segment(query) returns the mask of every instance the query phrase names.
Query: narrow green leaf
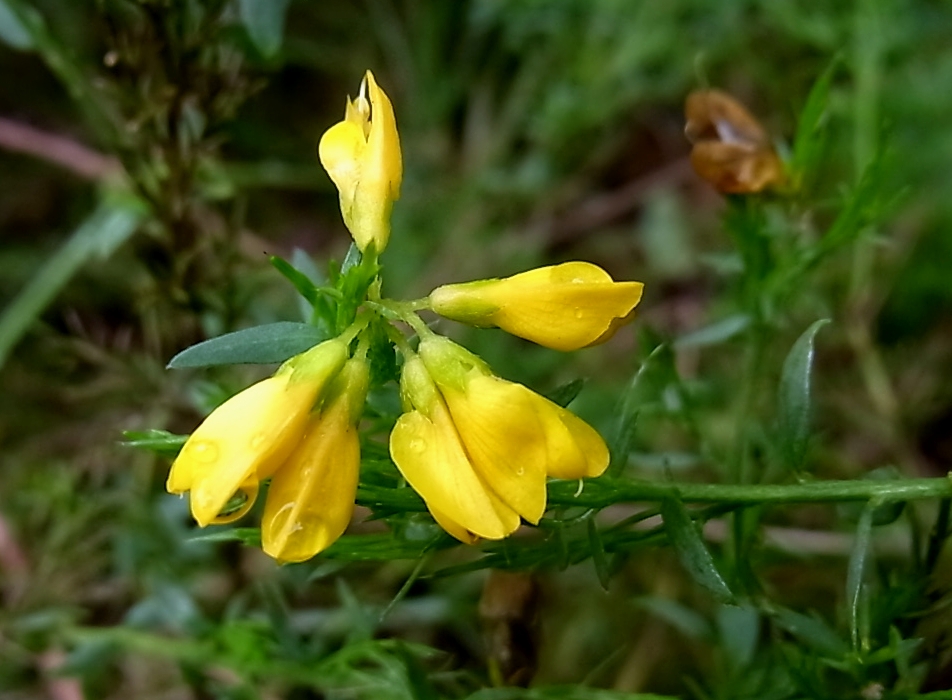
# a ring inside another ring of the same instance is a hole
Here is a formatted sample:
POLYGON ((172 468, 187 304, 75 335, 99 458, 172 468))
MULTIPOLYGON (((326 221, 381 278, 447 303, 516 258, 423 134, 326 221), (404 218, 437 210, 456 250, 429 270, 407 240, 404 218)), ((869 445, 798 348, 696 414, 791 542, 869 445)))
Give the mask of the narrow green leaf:
POLYGON ((889 171, 886 160, 882 153, 877 153, 876 157, 866 165, 856 186, 849 192, 839 213, 817 246, 813 248, 812 257, 817 260, 837 249, 856 241, 867 229, 896 198, 895 193, 884 192, 884 184, 889 171))
POLYGON ((602 587, 607 591, 610 581, 610 571, 603 543, 593 517, 587 520, 587 529, 588 537, 591 549, 592 559, 598 579, 602 587))
POLYGON ((161 455, 173 457, 178 454, 188 437, 187 435, 177 435, 164 430, 153 429, 142 431, 123 431, 124 440, 119 443, 125 446, 150 451, 161 455))
POLYGON ((660 596, 647 596, 638 598, 633 601, 638 607, 642 608, 666 622, 688 638, 699 640, 708 640, 712 635, 711 626, 703 616, 688 606, 666 597, 660 596))
POLYGON ((308 324, 291 322, 276 322, 230 333, 193 345, 174 356, 166 367, 171 369, 192 368, 231 364, 269 364, 282 362, 310 348, 326 339, 326 335, 319 329, 308 324))
POLYGON ((609 476, 619 476, 627 464, 629 456, 634 446, 638 416, 647 408, 654 408, 666 412, 679 412, 682 406, 678 405, 673 406, 662 397, 680 399, 680 382, 674 363, 674 356, 670 346, 663 343, 658 344, 653 338, 647 342, 656 342, 655 347, 645 359, 631 380, 621 399, 616 412, 618 417, 613 438, 610 445, 612 460, 608 472, 609 476), (673 386, 675 391, 666 391, 673 386))
POLYGON ((822 319, 813 323, 795 342, 783 365, 778 393, 778 421, 777 426, 780 455, 785 467, 793 472, 802 468, 809 440, 811 409, 811 378, 814 355, 814 339, 819 330, 828 323, 830 319, 822 319))
POLYGON ((215 542, 213 543, 238 541, 248 546, 260 547, 261 543, 261 539, 260 528, 243 527, 226 528, 218 528, 205 531, 200 535, 189 538, 188 542, 215 542))
POLYGON ((588 687, 581 685, 575 684, 562 686, 539 686, 531 689, 510 687, 490 688, 484 688, 466 697, 465 700, 676 700, 674 696, 664 696, 653 694, 632 693, 624 691, 607 690, 588 687))
POLYGON ((839 658, 845 655, 849 650, 846 644, 823 620, 784 608, 773 611, 773 617, 777 624, 800 641, 820 652, 834 658, 839 658))
POLYGON ((860 622, 861 605, 863 595, 866 564, 870 550, 874 515, 880 504, 871 499, 865 506, 857 524, 854 543, 849 560, 847 574, 846 590, 850 624, 851 639, 854 650, 859 651, 861 635, 860 622))
POLYGON ((717 624, 720 642, 733 668, 740 670, 748 667, 754 660, 761 633, 761 618, 757 608, 751 605, 722 605, 717 612, 717 624))
POLYGON ((363 260, 363 255, 355 243, 352 243, 348 249, 340 268, 340 274, 345 275, 353 268, 359 265, 363 260))
POLYGON ((4 363, 10 351, 53 299, 85 263, 93 259, 105 259, 134 232, 141 218, 141 213, 136 207, 116 207, 105 203, 100 205, 32 277, 28 284, 0 315, 0 367, 4 363))
POLYGON ((27 51, 34 48, 34 43, 30 32, 13 8, 4 0, 0 0, 0 40, 12 48, 21 51, 27 51))
POLYGON ((611 477, 621 476, 628 464, 629 458, 634 448, 637 435, 638 410, 621 413, 610 447, 610 464, 606 474, 611 477))
POLYGON ((37 4, 23 0, 2 0, 4 6, 15 18, 21 27, 28 35, 31 49, 37 52, 51 72, 64 84, 71 96, 85 113, 89 124, 102 138, 111 139, 115 137, 114 122, 103 106, 103 100, 93 86, 83 67, 83 62, 77 59, 67 47, 49 30, 42 14, 33 6, 37 4))
POLYGON ((264 58, 272 58, 280 50, 283 40, 285 21, 287 10, 290 0, 239 0, 239 16, 252 42, 264 58))
POLYGON ((697 583, 706 589, 720 602, 728 603, 734 601, 734 596, 727 584, 714 564, 713 558, 702 539, 694 522, 680 500, 670 498, 662 500, 661 513, 666 532, 682 563, 697 583))
POLYGON ((302 297, 313 306, 318 298, 318 291, 315 285, 309 277, 297 269, 290 263, 276 255, 272 255, 269 260, 273 267, 292 284, 302 297))
POLYGON ((750 316, 746 314, 735 314, 686 334, 677 339, 674 343, 675 347, 681 349, 685 348, 709 346, 723 342, 735 336, 745 330, 750 324, 750 316))
POLYGON ((354 320, 358 308, 362 301, 366 297, 367 291, 381 269, 371 246, 365 256, 352 244, 341 267, 340 276, 335 285, 340 292, 341 298, 337 308, 337 316, 335 327, 337 333, 343 332, 354 320))
POLYGON ((559 386, 552 391, 546 394, 546 398, 562 407, 566 407, 578 396, 585 384, 585 379, 576 379, 559 386))
POLYGON ((824 149, 826 141, 826 133, 825 128, 831 83, 842 60, 838 55, 814 83, 800 114, 793 146, 792 167, 795 177, 801 186, 808 183, 815 171, 824 149))
POLYGON ((417 560, 431 550, 451 546, 455 547, 458 543, 438 532, 433 538, 425 540, 405 540, 391 533, 381 534, 365 534, 358 535, 344 535, 320 555, 325 558, 352 561, 387 561, 404 559, 417 560))
POLYGON ((401 659, 405 672, 407 689, 412 700, 440 700, 440 696, 434 687, 426 670, 408 646, 399 641, 394 651, 396 656, 401 659))

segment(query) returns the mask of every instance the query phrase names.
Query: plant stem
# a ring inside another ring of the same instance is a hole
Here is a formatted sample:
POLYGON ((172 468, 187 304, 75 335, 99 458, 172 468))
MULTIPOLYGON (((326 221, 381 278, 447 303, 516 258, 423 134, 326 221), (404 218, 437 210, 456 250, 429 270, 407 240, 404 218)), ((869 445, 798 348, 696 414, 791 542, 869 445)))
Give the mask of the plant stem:
POLYGON ((550 485, 549 499, 550 505, 570 505, 596 508, 619 502, 655 501, 667 498, 677 498, 690 503, 727 503, 751 505, 860 501, 876 498, 885 502, 952 497, 952 480, 946 477, 885 481, 863 480, 840 480, 793 484, 704 484, 598 480, 588 481, 581 493, 577 495, 575 482, 558 482, 550 485))

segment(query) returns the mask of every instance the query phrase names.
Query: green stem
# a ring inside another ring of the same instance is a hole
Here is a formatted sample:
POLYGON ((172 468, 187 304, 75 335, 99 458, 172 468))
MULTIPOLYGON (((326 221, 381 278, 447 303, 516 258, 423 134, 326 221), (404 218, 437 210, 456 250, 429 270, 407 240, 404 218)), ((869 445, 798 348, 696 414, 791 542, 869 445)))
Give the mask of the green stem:
POLYGON ((952 501, 945 497, 940 503, 939 513, 938 513, 935 526, 930 536, 929 544, 925 559, 926 571, 931 574, 937 563, 943 547, 949 535, 950 515, 950 508, 952 508, 952 501))
POLYGON ((886 502, 939 498, 952 498, 952 479, 941 477, 888 481, 858 480, 824 481, 796 484, 681 484, 629 481, 617 481, 604 479, 588 481, 581 493, 576 495, 577 489, 575 482, 557 482, 550 485, 549 505, 570 505, 596 508, 619 502, 657 501, 667 498, 677 498, 688 503, 731 503, 741 505, 757 505, 859 501, 876 498, 886 502))
POLYGON ((745 349, 744 368, 737 411, 735 428, 734 451, 730 463, 732 481, 740 483, 749 483, 756 480, 752 472, 750 461, 750 427, 751 415, 754 408, 756 393, 762 374, 764 335, 757 319, 748 331, 749 339, 745 349))

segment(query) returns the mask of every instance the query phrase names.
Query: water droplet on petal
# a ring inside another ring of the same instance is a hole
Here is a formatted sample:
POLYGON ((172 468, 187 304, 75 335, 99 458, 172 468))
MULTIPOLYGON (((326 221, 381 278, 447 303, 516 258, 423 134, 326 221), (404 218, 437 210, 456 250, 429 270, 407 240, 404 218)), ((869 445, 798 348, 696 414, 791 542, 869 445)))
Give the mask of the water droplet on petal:
POLYGON ((216 461, 219 456, 219 449, 217 443, 213 441, 201 440, 190 444, 188 447, 192 457, 197 461, 204 464, 210 464, 216 461))
POLYGON ((427 447, 426 441, 421 438, 413 438, 410 442, 408 446, 411 451, 418 454, 421 454, 426 451, 427 447))
POLYGON ((583 309, 579 308, 577 308, 574 313, 576 319, 582 319, 585 314, 583 309))
POLYGON ((259 432, 252 435, 249 441, 249 445, 250 449, 256 451, 260 449, 264 444, 267 438, 267 435, 259 432))

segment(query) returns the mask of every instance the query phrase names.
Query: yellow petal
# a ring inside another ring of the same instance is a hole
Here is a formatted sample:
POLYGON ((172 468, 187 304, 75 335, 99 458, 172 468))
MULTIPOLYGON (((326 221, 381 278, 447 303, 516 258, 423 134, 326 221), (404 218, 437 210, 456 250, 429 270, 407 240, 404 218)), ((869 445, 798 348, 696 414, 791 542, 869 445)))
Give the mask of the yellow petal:
POLYGON ((564 351, 574 350, 606 340, 622 321, 629 320, 642 295, 643 285, 638 282, 614 282, 606 272, 597 266, 583 262, 571 262, 558 265, 539 268, 504 279, 443 286, 431 293, 429 300, 433 311, 449 318, 479 326, 495 325, 513 334, 551 348, 564 351))
POLYGON ((479 537, 457 523, 453 519, 432 506, 428 504, 427 506, 430 513, 439 526, 450 535, 465 544, 472 545, 479 541, 479 537))
POLYGON ((402 156, 392 103, 384 91, 378 86, 372 73, 367 70, 366 77, 371 108, 371 118, 370 131, 368 139, 367 170, 369 176, 386 184, 388 197, 391 202, 399 199, 402 180, 402 156))
POLYGON ((532 401, 525 388, 492 376, 476 375, 469 382, 463 392, 440 384, 439 377, 434 377, 442 392, 463 445, 478 475, 505 504, 531 523, 537 524, 545 510, 546 498, 546 465, 547 453, 544 433, 532 401))
POLYGON ((601 475, 608 466, 610 458, 607 446, 598 432, 584 421, 565 409, 526 388, 522 387, 530 396, 544 429, 547 452, 546 473, 551 477, 565 479, 578 479, 601 475))
POLYGON ((311 416, 304 437, 272 479, 262 521, 262 545, 265 552, 282 561, 304 561, 330 546, 344 531, 351 520, 358 481, 360 459, 357 427, 369 384, 369 369, 365 360, 355 358, 348 361, 325 392, 321 411, 311 416))
POLYGON ((392 104, 386 94, 377 84, 372 73, 367 70, 358 99, 347 102, 344 121, 332 126, 323 136, 319 145, 320 160, 339 190, 342 215, 345 223, 359 249, 364 252, 372 245, 379 254, 386 247, 390 233, 390 218, 393 202, 399 198, 402 179, 402 157, 392 104))
POLYGON ((361 127, 351 121, 343 121, 332 126, 321 138, 318 149, 320 161, 339 191, 342 211, 346 220, 349 216, 354 204, 357 188, 361 178, 363 162, 363 154, 366 150, 366 142, 361 127))
POLYGON ((237 492, 233 495, 243 498, 238 507, 226 513, 220 512, 212 521, 213 524, 227 524, 238 520, 248 513, 256 501, 259 490, 259 481, 257 477, 253 476, 246 482, 238 487, 237 492))
POLYGON ((487 487, 474 470, 464 450, 444 405, 439 403, 432 407, 430 419, 418 411, 407 412, 399 418, 390 436, 390 452, 395 463, 408 482, 423 498, 432 512, 448 524, 447 531, 460 539, 463 531, 488 539, 502 539, 515 530, 519 524, 519 515, 492 498, 487 487))
POLYGON ((343 402, 337 402, 326 411, 311 419, 303 439, 272 479, 262 519, 262 548, 269 555, 281 561, 295 562, 309 559, 332 544, 345 530, 351 520, 357 487, 360 457, 358 435, 349 418, 347 407, 343 402))
MULTIPOLYGON (((457 522, 450 516, 428 504, 428 510, 439 525, 449 534, 465 544, 474 544, 481 538, 457 522)), ((508 528, 510 534, 516 530, 521 524, 520 517, 497 498, 488 488, 486 492, 494 508, 508 528)))
POLYGON ((270 476, 288 456, 302 435, 310 410, 329 380, 339 372, 347 357, 347 343, 335 339, 321 344, 287 361, 275 375, 252 386, 231 398, 213 411, 189 438, 172 466, 167 485, 169 492, 181 493, 189 489, 192 514, 200 525, 235 520, 236 514, 219 517, 222 508, 237 491, 241 490, 247 496, 242 513, 252 506, 257 490, 257 481, 270 476))
POLYGON ((292 382, 290 373, 261 381, 233 397, 220 406, 193 432, 173 464, 167 484, 168 491, 175 493, 190 490, 191 510, 197 522, 204 526, 214 521, 223 507, 236 491, 273 470, 288 456, 303 432, 308 414, 320 387, 312 383, 292 382))

